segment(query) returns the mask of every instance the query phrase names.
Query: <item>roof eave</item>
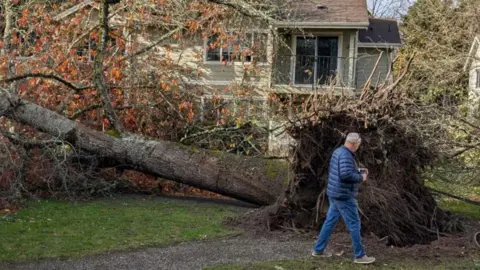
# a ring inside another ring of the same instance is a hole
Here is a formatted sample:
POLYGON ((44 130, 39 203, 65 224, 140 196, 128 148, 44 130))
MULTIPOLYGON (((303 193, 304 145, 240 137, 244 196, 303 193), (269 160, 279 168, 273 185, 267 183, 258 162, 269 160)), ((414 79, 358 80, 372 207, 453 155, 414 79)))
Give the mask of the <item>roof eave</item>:
POLYGON ((277 22, 273 25, 276 27, 287 28, 302 28, 325 29, 367 29, 370 23, 366 22, 353 22, 355 23, 347 22, 294 22, 296 21, 290 22, 285 21, 281 22, 277 22))

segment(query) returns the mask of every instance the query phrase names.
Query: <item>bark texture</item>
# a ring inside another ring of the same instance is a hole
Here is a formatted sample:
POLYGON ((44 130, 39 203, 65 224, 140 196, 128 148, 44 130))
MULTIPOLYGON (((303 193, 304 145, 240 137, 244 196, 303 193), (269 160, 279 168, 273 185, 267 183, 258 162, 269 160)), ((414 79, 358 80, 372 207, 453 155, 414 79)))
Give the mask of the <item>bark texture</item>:
POLYGON ((150 141, 139 138, 117 138, 89 128, 47 109, 32 103, 14 97, 9 99, 8 93, 0 92, 0 115, 6 116, 33 127, 51 135, 69 142, 78 148, 95 154, 103 159, 110 159, 116 164, 196 187, 260 205, 268 205, 274 203, 278 195, 282 193, 284 184, 289 176, 288 166, 280 162, 258 158, 252 158, 224 153, 192 148, 174 142, 160 141, 150 141))

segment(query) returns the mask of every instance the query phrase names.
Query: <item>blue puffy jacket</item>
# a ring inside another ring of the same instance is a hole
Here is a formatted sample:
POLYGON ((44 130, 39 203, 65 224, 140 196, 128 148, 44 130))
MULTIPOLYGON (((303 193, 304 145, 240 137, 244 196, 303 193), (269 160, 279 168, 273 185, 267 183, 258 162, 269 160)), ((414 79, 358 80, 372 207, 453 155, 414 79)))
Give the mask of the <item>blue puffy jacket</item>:
POLYGON ((355 155, 349 149, 344 146, 341 146, 335 150, 330 161, 329 173, 327 189, 327 196, 339 200, 345 200, 353 198, 357 196, 360 183, 362 182, 363 178, 359 172, 355 160, 355 155))

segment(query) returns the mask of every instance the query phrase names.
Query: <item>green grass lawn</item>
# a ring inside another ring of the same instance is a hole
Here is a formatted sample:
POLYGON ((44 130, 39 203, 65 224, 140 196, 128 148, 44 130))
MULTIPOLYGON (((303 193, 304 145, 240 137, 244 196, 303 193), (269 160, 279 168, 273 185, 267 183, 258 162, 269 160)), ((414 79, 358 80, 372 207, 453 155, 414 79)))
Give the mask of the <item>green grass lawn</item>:
POLYGON ((302 260, 280 261, 264 262, 242 265, 227 265, 204 268, 204 270, 315 270, 319 269, 344 270, 372 269, 397 270, 420 270, 468 269, 475 270, 480 268, 480 261, 468 260, 456 261, 452 261, 441 263, 433 263, 425 261, 397 262, 399 263, 384 263, 378 262, 368 266, 356 265, 351 260, 345 259, 333 258, 331 259, 310 259, 302 260))
POLYGON ((225 217, 235 215, 237 211, 231 206, 178 201, 174 200, 122 198, 120 199, 100 199, 88 202, 71 203, 47 200, 31 200, 17 213, 0 216, 0 261, 25 260, 52 257, 75 257, 108 251, 129 249, 147 246, 165 246, 184 241, 201 240, 229 236, 239 232, 221 226, 221 222, 225 217))
POLYGON ((480 207, 457 200, 449 198, 441 198, 438 203, 441 208, 448 210, 453 213, 459 215, 469 218, 480 220, 480 207))
MULTIPOLYGON (((480 207, 458 200, 440 195, 438 200, 438 204, 440 207, 450 211, 453 213, 470 218, 476 219, 480 220, 480 207)), ((468 186, 464 186, 456 184, 451 183, 437 182, 427 182, 426 186, 445 192, 465 198, 469 199, 472 195, 476 196, 480 195, 480 187, 468 186)))

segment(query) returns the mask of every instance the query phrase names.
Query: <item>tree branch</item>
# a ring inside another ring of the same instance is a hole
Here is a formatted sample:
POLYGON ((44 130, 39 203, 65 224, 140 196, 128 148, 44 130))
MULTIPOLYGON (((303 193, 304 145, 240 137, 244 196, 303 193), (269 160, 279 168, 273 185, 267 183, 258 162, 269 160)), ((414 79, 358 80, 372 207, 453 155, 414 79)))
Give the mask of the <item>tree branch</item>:
POLYGON ((471 145, 467 146, 460 150, 455 153, 448 158, 453 158, 457 157, 470 150, 478 148, 480 145, 480 143, 478 143, 471 145))
POLYGON ((88 106, 75 112, 75 113, 68 117, 69 119, 74 120, 81 116, 83 114, 90 111, 104 107, 103 106, 103 104, 94 104, 89 106, 88 106))
MULTIPOLYGON (((161 103, 156 103, 154 104, 144 104, 146 105, 140 104, 133 104, 125 106, 119 106, 113 107, 113 109, 119 111, 136 108, 154 108, 163 109, 160 107, 161 103)), ((75 113, 68 117, 69 119, 74 120, 81 116, 83 114, 93 110, 102 108, 105 105, 101 104, 93 104, 91 105, 86 107, 75 112, 75 113)), ((181 114, 172 104, 167 101, 166 102, 168 103, 181 119, 185 119, 184 118, 181 114)))
POLYGON ((117 132, 122 133, 124 129, 117 116, 110 100, 108 88, 105 82, 104 73, 104 66, 103 61, 104 59, 105 49, 108 38, 109 27, 108 26, 108 13, 109 5, 106 0, 101 0, 101 11, 99 14, 99 19, 101 27, 101 38, 100 45, 97 49, 97 53, 95 57, 94 66, 94 84, 103 97, 106 111, 106 115, 111 125, 117 132))
POLYGON ((428 187, 427 187, 431 192, 439 194, 456 199, 464 202, 470 204, 477 206, 480 206, 480 202, 475 201, 464 198, 454 195, 444 192, 428 187))
POLYGON ((184 28, 183 26, 180 26, 162 36, 160 38, 150 45, 130 55, 126 56, 119 60, 119 62, 125 61, 143 54, 147 52, 155 47, 160 44, 160 43, 173 35, 184 28))
POLYGON ((221 5, 231 8, 235 10, 241 14, 248 17, 259 17, 271 23, 276 23, 276 20, 269 16, 264 13, 265 12, 260 11, 256 8, 245 2, 240 0, 236 1, 220 0, 207 0, 210 2, 221 5))
POLYGON ((40 148, 53 147, 51 146, 62 145, 66 143, 65 141, 53 139, 51 140, 30 140, 25 138, 21 138, 18 134, 7 132, 0 131, 0 134, 11 141, 14 144, 19 145, 25 149, 40 148))
POLYGON ((72 83, 58 76, 53 74, 31 73, 26 73, 28 74, 24 74, 12 77, 2 80, 0 80, 0 83, 9 83, 21 80, 28 78, 40 78, 53 80, 57 81, 74 90, 77 92, 79 92, 90 89, 94 88, 94 86, 87 86, 83 87, 79 86, 76 86, 72 83))
MULTIPOLYGON (((84 39, 94 30, 100 26, 100 23, 98 23, 94 25, 79 37, 75 40, 70 45, 67 51, 68 52, 79 42, 84 39)), ((125 9, 126 7, 127 6, 122 6, 122 7, 117 9, 108 15, 108 20, 112 18, 121 11, 125 9)))

